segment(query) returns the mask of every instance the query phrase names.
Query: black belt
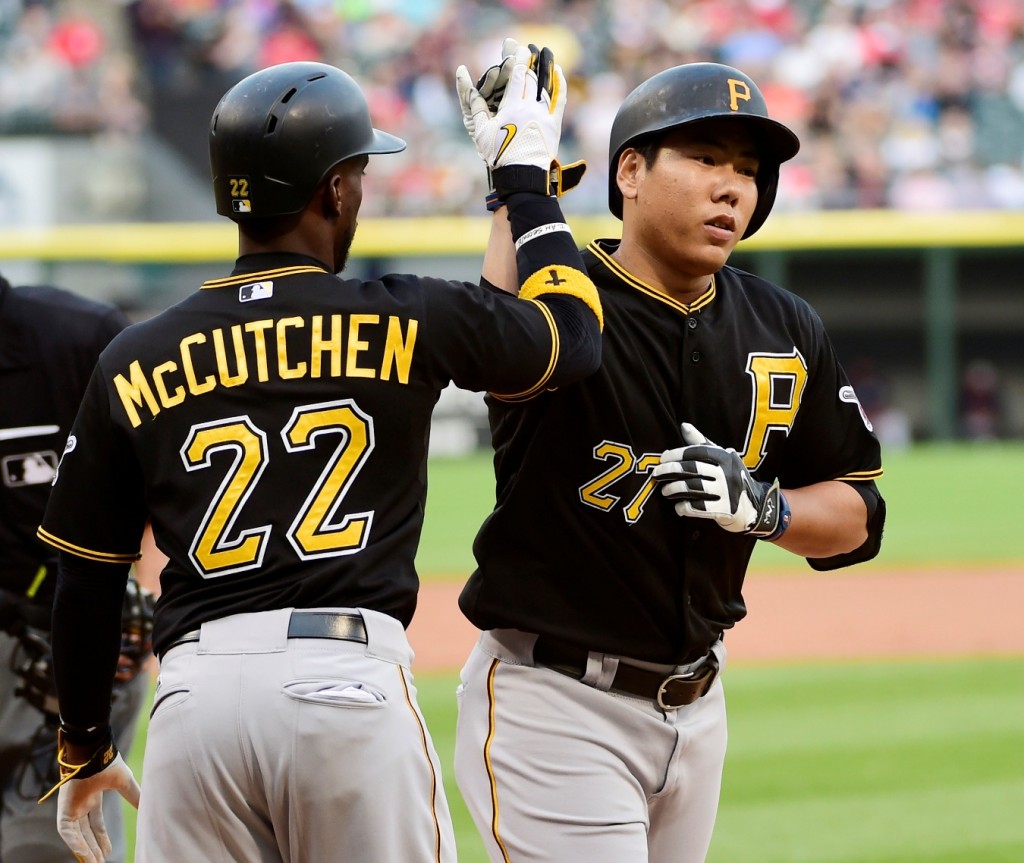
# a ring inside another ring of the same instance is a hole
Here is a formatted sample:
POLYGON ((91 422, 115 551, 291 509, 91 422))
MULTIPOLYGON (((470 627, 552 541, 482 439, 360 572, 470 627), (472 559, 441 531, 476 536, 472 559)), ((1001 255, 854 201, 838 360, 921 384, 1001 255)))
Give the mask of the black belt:
MULTIPOLYGON (((715 680, 720 667, 713 653, 709 653, 702 663, 686 674, 666 674, 629 665, 620 661, 610 686, 611 690, 652 700, 665 710, 672 710, 691 704, 708 692, 715 680)), ((541 635, 537 639, 533 652, 534 662, 581 680, 587 671, 588 650, 541 635)))
MULTIPOLYGON (((292 612, 288 625, 287 638, 315 638, 341 640, 367 644, 367 635, 365 625, 361 614, 350 612, 328 612, 297 610, 292 612)), ((176 639, 163 651, 163 655, 173 648, 183 644, 200 641, 201 630, 193 630, 176 639)))

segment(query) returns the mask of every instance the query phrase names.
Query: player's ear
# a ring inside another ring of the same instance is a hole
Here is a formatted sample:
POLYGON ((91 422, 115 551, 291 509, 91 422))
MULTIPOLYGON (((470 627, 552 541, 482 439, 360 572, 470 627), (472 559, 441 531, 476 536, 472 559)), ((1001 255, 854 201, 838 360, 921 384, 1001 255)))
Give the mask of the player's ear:
POLYGON ((328 174, 321 186, 319 195, 321 199, 322 210, 325 217, 332 220, 337 218, 341 215, 343 208, 344 185, 342 175, 336 170, 331 170, 328 174))
POLYGON ((619 158, 616 176, 616 183, 624 200, 635 200, 638 195, 639 184, 642 173, 646 168, 646 163, 642 155, 636 150, 632 148, 626 148, 619 158))

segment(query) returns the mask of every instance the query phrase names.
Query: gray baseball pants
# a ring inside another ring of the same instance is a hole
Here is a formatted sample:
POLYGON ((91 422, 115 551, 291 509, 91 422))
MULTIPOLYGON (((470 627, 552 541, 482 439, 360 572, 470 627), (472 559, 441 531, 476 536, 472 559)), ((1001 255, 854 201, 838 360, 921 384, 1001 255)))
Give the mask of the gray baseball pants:
MULTIPOLYGON (((532 652, 536 636, 511 629, 483 632, 461 673, 455 759, 456 778, 492 863, 704 863, 717 812, 727 737, 725 699, 720 676, 702 698, 677 710, 663 710, 651 700, 600 690, 549 668, 535 667, 532 652)), ((724 646, 715 649, 724 668, 724 646)))
POLYGON ((368 644, 317 638, 287 638, 290 608, 269 612, 235 615, 202 625, 200 641, 173 647, 163 656, 144 758, 135 863, 318 863, 368 861, 375 863, 456 863, 454 838, 437 756, 417 703, 410 666, 413 656, 401 623, 387 615, 361 609, 368 644))

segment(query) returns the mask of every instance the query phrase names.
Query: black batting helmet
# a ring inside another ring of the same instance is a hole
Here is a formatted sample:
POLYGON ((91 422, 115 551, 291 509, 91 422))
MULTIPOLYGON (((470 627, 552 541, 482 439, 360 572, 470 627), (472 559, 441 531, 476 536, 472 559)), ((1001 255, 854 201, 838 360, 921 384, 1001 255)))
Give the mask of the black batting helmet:
POLYGON ((351 77, 336 67, 316 62, 291 62, 268 67, 243 79, 222 97, 210 120, 209 148, 217 212, 234 220, 293 214, 302 211, 329 170, 340 162, 358 155, 392 153, 405 149, 406 141, 373 128, 365 95, 351 77))
POLYGON ((764 223, 775 201, 780 164, 796 155, 799 149, 799 141, 794 133, 781 123, 769 118, 764 96, 750 77, 733 67, 715 63, 693 63, 673 67, 654 75, 631 92, 622 103, 613 122, 610 141, 609 184, 609 208, 617 218, 622 219, 623 200, 616 179, 619 157, 626 148, 642 145, 644 139, 686 125, 711 118, 738 117, 749 125, 760 150, 760 165, 757 175, 758 201, 744 237, 750 236, 764 223))

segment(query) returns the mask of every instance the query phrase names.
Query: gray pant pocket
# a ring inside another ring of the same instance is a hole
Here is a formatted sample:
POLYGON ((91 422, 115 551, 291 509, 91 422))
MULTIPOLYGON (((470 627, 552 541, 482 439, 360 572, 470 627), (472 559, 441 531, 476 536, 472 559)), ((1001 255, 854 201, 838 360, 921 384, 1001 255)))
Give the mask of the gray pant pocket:
POLYGON ((338 679, 311 678, 294 680, 284 684, 283 690, 288 697, 302 702, 347 707, 384 707, 387 702, 385 694, 379 690, 357 681, 338 679))

